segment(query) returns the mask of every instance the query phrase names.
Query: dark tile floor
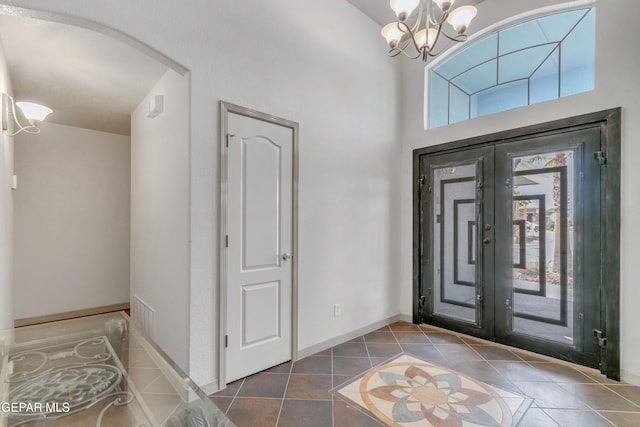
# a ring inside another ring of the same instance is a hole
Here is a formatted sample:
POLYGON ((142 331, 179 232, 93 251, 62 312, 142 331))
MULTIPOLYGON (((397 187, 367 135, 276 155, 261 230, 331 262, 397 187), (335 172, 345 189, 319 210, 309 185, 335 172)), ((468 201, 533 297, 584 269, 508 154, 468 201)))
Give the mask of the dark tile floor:
POLYGON ((286 363, 230 384, 227 388, 210 397, 238 427, 284 426, 307 427, 339 427, 382 426, 380 422, 351 405, 332 395, 329 391, 403 351, 435 364, 456 370, 483 382, 533 398, 532 404, 518 425, 524 427, 560 427, 614 426, 623 427, 640 426, 640 388, 606 379, 595 370, 558 361, 542 356, 425 325, 419 327, 405 322, 398 322, 293 363, 286 363))

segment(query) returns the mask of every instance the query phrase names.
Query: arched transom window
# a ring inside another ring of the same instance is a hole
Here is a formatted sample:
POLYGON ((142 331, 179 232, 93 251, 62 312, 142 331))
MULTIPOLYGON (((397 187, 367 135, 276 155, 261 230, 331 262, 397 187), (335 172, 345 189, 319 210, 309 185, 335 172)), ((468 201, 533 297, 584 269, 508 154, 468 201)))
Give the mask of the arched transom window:
POLYGON ((434 128, 494 113, 592 90, 594 86, 595 40, 595 10, 591 8, 557 13, 532 20, 501 30, 475 42, 431 69, 429 73, 429 127, 434 128))

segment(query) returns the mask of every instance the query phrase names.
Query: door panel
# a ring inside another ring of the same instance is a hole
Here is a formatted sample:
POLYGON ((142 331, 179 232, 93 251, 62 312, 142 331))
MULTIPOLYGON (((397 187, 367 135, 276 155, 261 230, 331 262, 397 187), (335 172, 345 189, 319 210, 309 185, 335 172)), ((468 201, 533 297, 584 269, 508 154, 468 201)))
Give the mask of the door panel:
POLYGON ((423 227, 428 237, 422 244, 426 256, 425 271, 429 272, 425 277, 425 295, 430 295, 426 317, 435 323, 456 323, 461 328, 470 328, 480 332, 483 327, 483 305, 478 303, 485 291, 483 263, 485 259, 480 246, 487 233, 493 233, 483 226, 486 215, 491 216, 492 205, 491 192, 484 191, 484 181, 487 176, 491 177, 493 150, 489 148, 429 157, 421 166, 425 179, 423 198, 426 202, 422 207, 424 215, 423 227))
POLYGON ((500 145, 496 149, 496 186, 502 185, 503 191, 496 192, 496 205, 503 207, 496 210, 496 223, 505 225, 496 229, 497 251, 500 262, 495 264, 502 283, 496 289, 496 336, 500 341, 595 367, 599 364, 599 349, 592 329, 600 329, 600 167, 593 155, 600 147, 600 129, 596 127, 500 145))
POLYGON ((437 168, 433 170, 435 220, 434 225, 434 263, 436 267, 434 275, 434 314, 452 317, 476 323, 476 278, 474 236, 477 222, 476 213, 476 164, 446 168, 437 168))
POLYGON ((573 282, 574 236, 567 224, 575 224, 575 198, 573 194, 574 166, 575 150, 550 152, 512 158, 513 186, 512 204, 513 208, 512 223, 518 224, 520 233, 512 236, 513 242, 518 241, 519 257, 512 270, 513 306, 513 330, 551 340, 569 344, 573 344, 573 282), (524 227, 524 241, 519 236, 524 227), (554 167, 549 165, 561 164, 554 167))
POLYGON ((226 378, 227 383, 289 360, 292 355, 292 263, 290 255, 293 249, 293 132, 291 128, 230 112, 227 121, 228 134, 227 167, 228 182, 227 215, 228 246, 226 250, 226 323, 227 327, 226 378))
POLYGON ((282 148, 269 139, 263 136, 241 138, 240 159, 242 171, 241 200, 242 211, 241 215, 243 229, 241 230, 242 242, 242 270, 247 271, 255 269, 276 268, 280 266, 280 202, 281 198, 280 177, 282 173, 281 156, 282 148))
POLYGON ((242 319, 243 324, 241 348, 245 348, 261 344, 273 339, 277 339, 281 334, 279 305, 281 290, 281 281, 273 281, 265 283, 253 283, 241 286, 242 298, 240 313, 243 313, 242 319))

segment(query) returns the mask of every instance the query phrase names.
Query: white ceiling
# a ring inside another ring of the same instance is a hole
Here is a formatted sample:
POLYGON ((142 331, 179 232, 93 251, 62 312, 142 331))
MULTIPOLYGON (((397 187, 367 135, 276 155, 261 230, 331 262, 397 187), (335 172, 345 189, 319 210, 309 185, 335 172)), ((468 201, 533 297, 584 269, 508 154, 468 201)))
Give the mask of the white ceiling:
POLYGON ((24 17, 0 15, 0 36, 3 42, 15 99, 37 102, 52 108, 54 112, 46 119, 51 122, 126 135, 130 134, 130 115, 168 68, 164 65, 122 42, 96 32, 73 26, 24 17))
POLYGON ((383 26, 395 20, 396 16, 392 9, 390 8, 388 0, 347 0, 366 15, 382 26, 383 26))

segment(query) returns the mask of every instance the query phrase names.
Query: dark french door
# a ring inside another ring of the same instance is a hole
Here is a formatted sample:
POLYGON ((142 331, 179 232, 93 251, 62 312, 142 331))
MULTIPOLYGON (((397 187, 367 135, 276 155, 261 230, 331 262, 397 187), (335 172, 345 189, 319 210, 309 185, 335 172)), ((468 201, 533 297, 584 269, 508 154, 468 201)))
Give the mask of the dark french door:
POLYGON ((417 313, 420 321, 597 368, 604 365, 604 318, 602 250, 603 246, 602 189, 602 127, 585 126, 551 133, 525 136, 473 147, 464 147, 416 156, 415 166, 419 174, 416 192, 416 241, 417 313))
POLYGON ((488 338, 494 336, 493 319, 494 298, 486 296, 493 294, 493 256, 484 245, 494 245, 487 240, 493 235, 494 213, 493 193, 494 147, 486 147, 425 157, 421 162, 422 239, 421 243, 423 267, 422 293, 425 304, 422 317, 430 323, 445 326, 454 324, 463 331, 488 338))

